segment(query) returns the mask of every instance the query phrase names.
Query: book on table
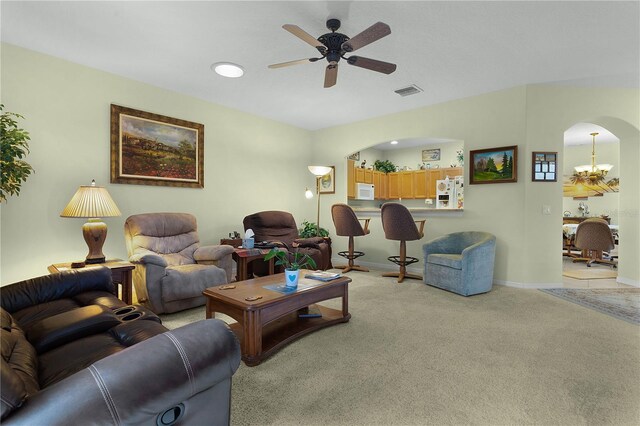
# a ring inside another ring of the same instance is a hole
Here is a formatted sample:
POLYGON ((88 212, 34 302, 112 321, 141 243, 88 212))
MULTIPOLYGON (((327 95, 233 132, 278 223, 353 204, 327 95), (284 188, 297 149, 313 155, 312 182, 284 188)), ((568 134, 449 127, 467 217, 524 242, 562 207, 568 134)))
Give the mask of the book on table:
POLYGON ((305 278, 313 279, 323 281, 330 281, 340 277, 342 275, 339 273, 333 273, 325 271, 316 271, 305 274, 305 278))
POLYGON ((315 305, 311 305, 298 311, 298 317, 301 318, 318 318, 322 317, 322 314, 319 308, 315 305))

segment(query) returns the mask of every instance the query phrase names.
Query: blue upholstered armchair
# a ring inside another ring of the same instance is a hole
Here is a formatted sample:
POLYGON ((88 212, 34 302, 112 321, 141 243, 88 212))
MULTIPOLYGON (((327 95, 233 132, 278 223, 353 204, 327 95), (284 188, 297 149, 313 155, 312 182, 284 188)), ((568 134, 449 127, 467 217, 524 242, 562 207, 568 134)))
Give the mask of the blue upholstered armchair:
POLYGON ((485 232, 469 232, 452 233, 428 242, 423 246, 425 264, 424 271, 424 280, 425 284, 440 288, 466 296, 490 291, 492 287, 495 252, 495 236, 485 232))

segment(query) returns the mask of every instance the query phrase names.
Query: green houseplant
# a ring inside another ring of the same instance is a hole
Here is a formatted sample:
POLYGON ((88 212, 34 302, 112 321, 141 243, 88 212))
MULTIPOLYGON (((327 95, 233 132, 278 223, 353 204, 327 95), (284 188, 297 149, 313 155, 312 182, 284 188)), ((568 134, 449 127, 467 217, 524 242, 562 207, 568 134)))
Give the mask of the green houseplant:
POLYGON ((7 197, 13 195, 19 195, 22 183, 26 181, 29 175, 34 171, 31 165, 22 159, 29 153, 28 143, 30 139, 28 132, 23 129, 19 128, 16 119, 23 119, 24 117, 18 114, 9 112, 4 112, 4 105, 0 103, 0 110, 2 113, 0 117, 0 151, 1 155, 0 160, 0 201, 6 201, 7 197))
POLYGON ((299 270, 306 267, 310 267, 312 269, 316 269, 316 262, 307 254, 299 253, 297 249, 293 252, 289 252, 278 248, 273 248, 265 255, 264 259, 266 262, 276 257, 275 265, 282 265, 285 269, 285 285, 290 288, 296 288, 298 283, 299 275, 299 270))
MULTIPOLYGON (((318 232, 317 226, 314 222, 309 222, 305 220, 302 224, 302 228, 299 229, 299 234, 300 238, 307 238, 316 237, 318 232)), ((324 228, 320 227, 319 233, 321 237, 329 237, 329 232, 324 228)))
POLYGON ((385 173, 395 172, 396 171, 396 167, 391 161, 387 160, 376 160, 374 163, 374 169, 378 171, 381 171, 385 173))

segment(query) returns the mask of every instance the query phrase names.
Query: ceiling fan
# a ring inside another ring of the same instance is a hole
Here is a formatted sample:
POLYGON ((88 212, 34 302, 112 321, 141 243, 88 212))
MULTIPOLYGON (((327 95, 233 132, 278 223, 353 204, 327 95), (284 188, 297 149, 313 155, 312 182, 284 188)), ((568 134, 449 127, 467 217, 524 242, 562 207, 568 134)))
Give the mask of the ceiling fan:
POLYGON ((352 38, 336 31, 340 28, 341 22, 337 19, 329 19, 325 25, 332 32, 322 35, 316 39, 296 25, 288 24, 283 25, 283 28, 302 40, 316 48, 322 56, 269 65, 268 67, 274 69, 309 62, 315 62, 325 58, 329 63, 326 68, 324 85, 325 89, 334 86, 337 80, 338 62, 344 58, 348 64, 387 74, 393 73, 397 68, 395 64, 353 55, 345 58, 345 55, 363 47, 391 33, 390 27, 382 22, 377 22, 352 38))

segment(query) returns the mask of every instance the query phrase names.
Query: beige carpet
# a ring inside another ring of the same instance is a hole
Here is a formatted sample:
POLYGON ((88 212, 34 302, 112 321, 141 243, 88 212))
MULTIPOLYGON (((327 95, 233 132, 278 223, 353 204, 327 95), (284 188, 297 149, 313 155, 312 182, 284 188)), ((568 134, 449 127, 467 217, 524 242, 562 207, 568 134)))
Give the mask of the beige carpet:
POLYGON ((564 276, 580 280, 605 279, 615 279, 617 276, 617 270, 609 268, 605 269, 597 269, 593 267, 585 267, 586 268, 582 269, 569 270, 563 271, 563 276, 564 276))
MULTIPOLYGON (((351 272, 350 301, 351 321, 308 335, 289 345, 257 367, 241 366, 234 376, 232 398, 232 425, 519 425, 523 424, 554 425, 600 424, 631 425, 640 424, 640 327, 616 319, 538 291, 496 286, 491 293, 467 298, 430 287, 416 281, 398 284, 391 278, 382 278, 375 271, 370 273, 351 272)), ((169 327, 204 317, 203 308, 163 317, 169 327)))

